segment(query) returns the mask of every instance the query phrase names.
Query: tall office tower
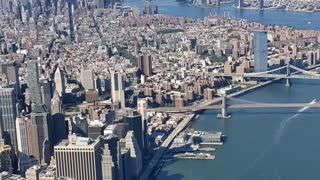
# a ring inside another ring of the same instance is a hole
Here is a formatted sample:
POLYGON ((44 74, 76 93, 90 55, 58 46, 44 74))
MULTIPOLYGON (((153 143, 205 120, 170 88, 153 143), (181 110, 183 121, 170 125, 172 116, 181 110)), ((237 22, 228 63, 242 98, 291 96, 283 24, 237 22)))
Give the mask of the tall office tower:
POLYGON ((45 104, 48 109, 49 112, 51 108, 51 96, 52 92, 51 94, 52 89, 51 82, 47 80, 42 80, 40 83, 40 87, 42 103, 44 106, 45 104))
POLYGON ((113 159, 111 153, 109 149, 109 145, 107 144, 105 144, 103 149, 102 158, 102 179, 105 180, 116 180, 115 173, 115 165, 113 161, 113 159))
POLYGON ((112 85, 111 89, 112 99, 113 103, 119 103, 120 101, 120 105, 122 109, 125 108, 125 84, 124 77, 125 75, 119 72, 116 72, 112 71, 111 74, 111 85, 112 85))
POLYGON ((75 135, 70 135, 68 140, 64 140, 54 147, 54 151, 56 162, 56 172, 58 177, 61 176, 79 180, 102 180, 102 168, 101 145, 101 141, 99 137, 95 141, 91 141, 89 138, 79 137, 75 135))
POLYGON ((125 123, 127 132, 128 131, 133 131, 135 138, 136 139, 138 144, 141 151, 144 150, 144 139, 145 134, 143 130, 144 128, 145 130, 144 125, 142 120, 142 116, 136 111, 132 110, 128 111, 127 111, 123 118, 123 122, 125 123))
POLYGON ((63 98, 63 97, 65 93, 65 77, 63 71, 60 69, 59 65, 56 70, 54 75, 55 91, 57 91, 60 97, 63 98))
POLYGON ((0 88, 0 114, 1 126, 2 126, 4 142, 12 147, 17 154, 17 145, 16 130, 15 119, 16 121, 17 113, 15 91, 13 88, 0 88))
POLYGON ((18 64, 15 62, 11 62, 9 63, 4 63, 0 64, 0 74, 5 74, 6 78, 7 77, 9 85, 9 87, 15 88, 15 91, 18 97, 19 96, 21 95, 20 87, 19 76, 18 72, 19 70, 18 64))
MULTIPOLYGON (((132 131, 128 131, 126 136, 125 139, 125 146, 129 152, 129 162, 127 165, 129 164, 130 168, 131 179, 138 179, 138 177, 141 171, 142 167, 142 157, 141 152, 134 136, 134 132, 132 131)), ((130 179, 129 177, 128 179, 130 179)))
POLYGON ((150 55, 141 55, 138 60, 138 68, 142 74, 148 77, 152 75, 152 56, 150 55))
POLYGON ((11 173, 12 173, 12 169, 11 154, 11 147, 9 145, 5 145, 4 140, 2 139, 0 139, 0 165, 1 163, 0 170, 1 172, 5 171, 11 173))
POLYGON ((68 7, 69 22, 69 26, 70 40, 72 42, 74 42, 75 36, 74 29, 74 25, 73 12, 72 8, 73 6, 72 1, 67 1, 68 7))
POLYGON ((147 112, 148 104, 148 100, 145 98, 141 99, 138 99, 137 102, 137 111, 141 114, 142 122, 142 130, 144 134, 144 140, 143 138, 144 145, 144 149, 142 150, 147 150, 149 145, 147 135, 147 123, 148 119, 147 112))
POLYGON ((216 6, 219 7, 220 7, 221 2, 219 1, 221 0, 216 0, 216 6))
POLYGON ((39 79, 39 75, 38 62, 35 60, 28 60, 27 62, 27 66, 26 70, 27 74, 27 81, 29 92, 29 96, 31 103, 38 105, 42 104, 42 97, 40 87, 39 79))
POLYGON ((51 153, 52 155, 51 144, 52 140, 51 135, 51 117, 47 110, 47 108, 43 105, 39 106, 35 106, 35 107, 30 114, 30 120, 31 118, 30 127, 30 139, 28 139, 29 145, 29 154, 33 156, 38 160, 39 164, 47 163, 48 164, 50 163, 51 153))
POLYGON ((261 72, 266 71, 268 70, 267 51, 267 32, 261 31, 255 31, 254 34, 254 71, 257 72, 261 72))
POLYGON ((29 156, 29 151, 28 132, 27 124, 28 122, 28 118, 21 116, 23 117, 17 117, 16 121, 17 137, 18 152, 19 166, 19 170, 23 175, 25 171, 33 165, 33 161, 29 156))
POLYGON ((143 122, 144 121, 148 120, 147 119, 147 115, 148 101, 146 98, 145 98, 141 98, 137 100, 137 111, 141 114, 143 122))
POLYGON ((262 9, 264 8, 264 0, 259 0, 259 8, 262 9))
POLYGON ((51 102, 51 109, 53 132, 53 143, 55 144, 59 142, 60 140, 68 138, 67 137, 67 132, 66 123, 62 110, 62 106, 61 99, 57 91, 55 91, 54 95, 51 102))
POLYGON ((93 70, 91 69, 81 69, 80 79, 81 83, 85 90, 90 90, 95 89, 94 78, 93 70))

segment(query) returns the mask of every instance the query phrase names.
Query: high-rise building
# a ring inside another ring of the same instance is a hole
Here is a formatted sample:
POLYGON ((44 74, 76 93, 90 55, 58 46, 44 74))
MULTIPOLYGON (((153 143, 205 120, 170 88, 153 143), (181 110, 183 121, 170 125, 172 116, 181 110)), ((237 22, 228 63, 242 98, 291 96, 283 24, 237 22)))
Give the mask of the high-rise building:
POLYGON ((4 143, 9 145, 13 148, 16 153, 17 151, 17 145, 16 130, 16 126, 15 121, 17 116, 16 99, 15 92, 14 88, 0 88, 0 119, 3 132, 4 143))
POLYGON ((134 110, 130 110, 128 111, 127 111, 123 118, 123 121, 126 126, 126 130, 129 131, 133 131, 135 138, 139 146, 140 151, 141 150, 144 150, 144 143, 145 132, 142 130, 145 129, 145 124, 143 124, 142 116, 136 111, 134 110))
POLYGON ((268 70, 267 49, 267 32, 261 31, 255 31, 254 34, 254 71, 257 72, 261 72, 266 71, 268 70))
POLYGON ((138 179, 138 177, 141 171, 142 167, 142 157, 141 152, 134 136, 134 135, 133 131, 128 131, 126 136, 125 138, 120 140, 119 144, 119 148, 121 152, 121 158, 119 158, 121 162, 119 164, 121 174, 126 178, 124 179, 138 179))
POLYGON ((57 91, 55 91, 54 95, 51 102, 51 109, 53 132, 53 143, 55 144, 59 142, 61 140, 67 138, 67 131, 65 118, 62 111, 62 106, 61 99, 57 91))
POLYGON ((21 93, 20 90, 19 73, 18 74, 19 69, 18 64, 15 62, 12 62, 8 63, 4 63, 0 64, 0 74, 4 74, 7 78, 9 86, 10 87, 15 88, 15 91, 18 97, 21 93))
POLYGON ((37 105, 43 104, 42 103, 42 97, 40 87, 39 79, 39 75, 38 62, 35 60, 28 60, 27 63, 27 69, 26 67, 27 75, 27 81, 29 92, 29 98, 31 102, 37 105))
POLYGON ((152 75, 152 56, 150 55, 141 55, 138 60, 138 68, 142 74, 148 77, 152 75))
POLYGON ((45 80, 41 80, 40 84, 40 88, 41 94, 42 104, 46 106, 49 111, 51 110, 51 104, 52 86, 51 81, 44 79, 45 80))
POLYGON ((52 128, 51 121, 51 116, 48 112, 46 107, 43 105, 39 106, 35 106, 35 107, 30 114, 30 130, 29 135, 30 134, 28 141, 29 141, 29 154, 33 156, 37 159, 40 164, 47 163, 49 165, 52 152, 52 148, 51 145, 52 141, 51 134, 52 133, 51 128, 52 128))
POLYGON ((122 109, 125 108, 125 87, 124 74, 120 73, 121 72, 116 72, 112 71, 111 74, 111 91, 112 99, 113 103, 120 103, 120 105, 122 109))
POLYGON ((105 144, 103 149, 102 158, 102 180, 116 180, 115 171, 116 171, 112 156, 110 151, 109 146, 108 144, 105 144))
POLYGON ((91 69, 81 69, 80 79, 81 83, 84 88, 84 89, 88 90, 95 89, 94 78, 93 70, 91 69))
POLYGON ((26 117, 22 116, 21 117, 17 117, 16 121, 17 137, 18 153, 19 165, 19 169, 20 173, 24 174, 26 170, 32 166, 36 163, 35 159, 30 157, 29 154, 29 150, 28 131, 28 121, 30 121, 31 120, 26 117))
POLYGON ((65 93, 65 79, 64 74, 62 70, 61 71, 59 65, 56 70, 54 75, 55 91, 57 91, 60 97, 63 98, 63 97, 65 93))
POLYGON ((262 9, 264 8, 264 0, 259 0, 259 8, 262 9))
POLYGON ((57 176, 61 176, 79 180, 102 180, 102 166, 101 145, 101 141, 99 137, 95 141, 91 141, 89 138, 79 137, 75 135, 70 135, 68 140, 64 140, 54 147, 54 152, 56 160, 56 170, 57 176))

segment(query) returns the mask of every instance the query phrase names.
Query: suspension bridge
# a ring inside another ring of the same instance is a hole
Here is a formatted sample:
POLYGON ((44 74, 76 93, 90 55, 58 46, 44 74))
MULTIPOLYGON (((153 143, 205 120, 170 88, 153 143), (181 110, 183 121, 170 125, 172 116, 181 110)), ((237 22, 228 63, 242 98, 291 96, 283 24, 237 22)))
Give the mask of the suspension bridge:
POLYGON ((320 103, 315 101, 316 102, 309 103, 311 102, 305 103, 272 103, 258 102, 245 100, 232 97, 223 96, 223 97, 215 99, 216 100, 209 101, 204 104, 183 107, 181 108, 163 107, 151 109, 148 110, 152 110, 156 112, 181 112, 179 113, 186 112, 195 112, 203 110, 217 109, 221 109, 221 114, 218 115, 219 118, 229 118, 231 117, 228 111, 228 109, 235 109, 256 108, 302 108, 300 107, 320 108, 320 103), (231 102, 229 105, 227 101, 231 102))
POLYGON ((314 79, 319 80, 320 78, 320 74, 314 71, 308 71, 297 67, 290 64, 286 64, 288 65, 284 66, 274 69, 268 71, 251 73, 240 73, 242 74, 236 73, 213 73, 210 75, 217 77, 235 77, 254 78, 273 78, 286 79, 286 86, 290 86, 291 84, 290 79, 314 79))

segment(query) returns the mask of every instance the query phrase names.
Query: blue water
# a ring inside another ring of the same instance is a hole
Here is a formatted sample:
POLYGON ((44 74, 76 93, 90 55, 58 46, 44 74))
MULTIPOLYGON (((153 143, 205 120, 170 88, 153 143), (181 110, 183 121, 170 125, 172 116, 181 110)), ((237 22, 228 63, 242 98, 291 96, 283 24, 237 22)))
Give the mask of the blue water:
MULTIPOLYGON (((320 158, 320 143, 318 143, 320 136, 320 109, 306 108, 288 109, 241 109, 232 111, 233 119, 223 120, 215 118, 217 111, 207 111, 201 115, 193 124, 194 128, 199 130, 216 131, 223 131, 228 137, 226 144, 220 147, 212 154, 216 155, 216 159, 207 161, 195 160, 179 160, 166 163, 156 180, 210 180, 214 179, 223 180, 303 180, 320 180, 320 174, 319 168, 320 158)), ((259 102, 288 103, 295 103, 310 102, 320 99, 320 81, 308 81, 296 80, 291 88, 284 87, 284 83, 276 83, 241 96, 242 99, 259 102)))
POLYGON ((320 12, 313 13, 295 12, 291 12, 283 10, 241 10, 233 8, 231 4, 223 6, 219 8, 216 7, 206 8, 195 7, 190 4, 186 2, 180 2, 173 0, 156 0, 149 3, 143 0, 124 0, 123 5, 132 6, 137 6, 142 11, 145 6, 152 5, 158 5, 160 14, 172 16, 177 16, 188 17, 196 19, 202 19, 210 14, 214 15, 227 16, 241 18, 251 21, 269 25, 291 26, 300 29, 307 29, 320 30, 320 12), (311 21, 311 24, 307 23, 311 21))

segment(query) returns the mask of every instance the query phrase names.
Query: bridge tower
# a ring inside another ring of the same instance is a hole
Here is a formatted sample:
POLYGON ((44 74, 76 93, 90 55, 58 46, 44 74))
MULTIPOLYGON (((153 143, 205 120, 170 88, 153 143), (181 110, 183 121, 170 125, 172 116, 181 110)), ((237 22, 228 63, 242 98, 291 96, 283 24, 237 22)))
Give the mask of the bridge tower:
MULTIPOLYGON (((291 73, 290 70, 290 65, 288 62, 287 67, 287 72, 286 76, 289 77, 291 73)), ((290 87, 291 86, 291 82, 290 79, 289 80, 287 77, 286 82, 285 86, 287 87, 290 87)))
POLYGON ((231 115, 228 113, 227 108, 227 96, 225 95, 223 95, 222 98, 221 110, 221 114, 218 114, 217 117, 222 119, 226 119, 231 118, 231 115))

